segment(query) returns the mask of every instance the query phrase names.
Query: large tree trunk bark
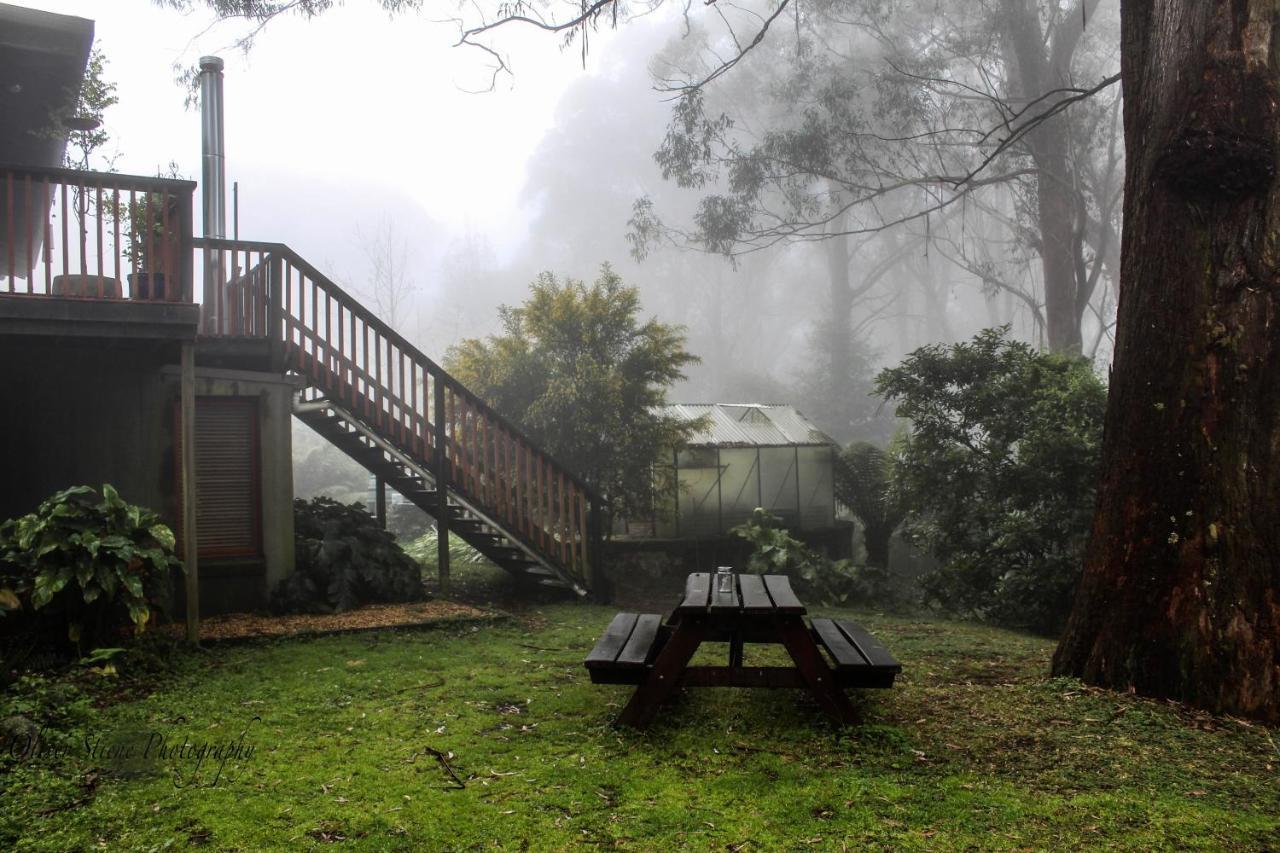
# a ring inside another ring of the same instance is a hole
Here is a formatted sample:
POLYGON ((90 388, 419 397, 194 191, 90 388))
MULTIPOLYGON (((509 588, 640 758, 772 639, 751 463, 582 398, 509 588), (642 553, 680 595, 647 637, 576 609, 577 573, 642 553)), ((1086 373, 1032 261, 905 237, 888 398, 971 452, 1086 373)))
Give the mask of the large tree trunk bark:
POLYGON ((1082 583, 1053 670, 1091 683, 1180 699, 1205 708, 1280 722, 1280 239, 1280 186, 1275 183, 1278 81, 1277 45, 1280 5, 1274 0, 1126 0, 1122 8, 1125 131, 1128 153, 1117 343, 1103 451, 1103 479, 1082 583))

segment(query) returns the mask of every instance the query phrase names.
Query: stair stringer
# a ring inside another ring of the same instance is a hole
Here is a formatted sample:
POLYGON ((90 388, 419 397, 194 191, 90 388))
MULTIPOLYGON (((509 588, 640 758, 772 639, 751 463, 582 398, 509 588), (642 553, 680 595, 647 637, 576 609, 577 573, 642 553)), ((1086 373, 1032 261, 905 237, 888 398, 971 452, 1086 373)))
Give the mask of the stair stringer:
MULTIPOLYGON (((294 399, 293 414, 327 440, 332 440, 304 418, 307 413, 330 411, 346 425, 354 428, 378 450, 382 452, 388 463, 400 466, 438 491, 439 482, 433 471, 380 435, 347 409, 327 398, 304 401, 299 393, 294 399)), ((528 546, 502 523, 455 489, 447 486, 446 490, 450 504, 460 507, 473 518, 502 535, 505 547, 517 550, 552 576, 539 580, 539 584, 559 586, 570 589, 580 596, 585 596, 588 592, 579 582, 562 569, 528 546)), ((424 506, 408 494, 403 496, 438 520, 438 506, 424 506)), ((483 551, 480 545, 472 541, 466 530, 450 530, 451 535, 456 535, 483 551)), ((367 462, 349 453, 347 455, 367 470, 376 475, 367 462)))

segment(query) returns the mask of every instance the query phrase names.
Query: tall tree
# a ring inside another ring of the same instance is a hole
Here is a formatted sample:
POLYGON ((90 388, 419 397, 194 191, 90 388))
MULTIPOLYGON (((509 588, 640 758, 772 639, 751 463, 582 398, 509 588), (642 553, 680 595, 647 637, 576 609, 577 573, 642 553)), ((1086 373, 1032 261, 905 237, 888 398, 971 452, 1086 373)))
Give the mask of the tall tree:
MULTIPOLYGON (((1111 187, 1093 185, 1082 166, 1097 136, 1073 106, 1115 83, 1111 57, 1097 50, 1095 14, 1115 6, 1114 0, 823 0, 802 4, 789 0, 751 0, 743 3, 684 6, 689 45, 676 51, 692 62, 666 67, 664 84, 679 96, 660 158, 673 179, 697 187, 722 172, 730 191, 709 193, 687 237, 709 251, 734 251, 777 241, 835 238, 833 223, 856 210, 844 234, 909 222, 932 237, 926 218, 978 190, 1018 183, 1020 233, 1039 260, 1038 282, 1004 284, 1027 292, 1037 316, 1042 303, 1049 347, 1077 355, 1083 348, 1082 318, 1097 312, 1104 331, 1110 320, 1089 304, 1116 244, 1111 187), (761 132, 752 140, 743 138, 742 108, 706 111, 703 95, 727 83, 750 96, 737 99, 761 132), (758 74, 762 63, 787 71, 758 74)), ((470 3, 458 18, 459 44, 480 47, 494 62, 495 74, 509 69, 495 34, 513 24, 560 34, 586 52, 594 28, 652 12, 664 0, 586 0, 562 5, 516 0, 510 3, 470 3)), ((240 18, 252 23, 243 44, 273 19, 287 13, 313 17, 333 8, 335 0, 153 0, 174 8, 208 7, 224 19, 240 18)), ((366 0, 392 13, 421 8, 421 0, 366 0)), ((833 292, 832 308, 839 312, 848 300, 833 292)), ((641 211, 641 225, 656 221, 651 208, 641 211)))
MULTIPOLYGON (((1083 350, 1082 321, 1106 265, 1108 237, 1114 237, 1115 188, 1088 171, 1108 126, 1095 120, 1107 110, 1079 106, 1115 81, 1113 57, 1096 22, 1087 30, 1101 1, 1010 0, 901 2, 887 6, 850 0, 832 0, 795 10, 795 45, 779 35, 764 45, 760 41, 788 3, 768 4, 755 40, 726 23, 732 40, 701 33, 702 50, 681 50, 662 82, 680 95, 666 139, 656 156, 669 177, 684 186, 709 188, 688 237, 710 251, 735 252, 780 241, 827 239, 907 225, 924 238, 951 219, 950 231, 964 231, 966 215, 946 216, 974 197, 974 212, 997 207, 992 195, 1014 193, 1016 220, 1009 223, 1038 258, 1042 296, 1029 295, 1038 314, 1042 303, 1048 342, 1053 350, 1076 354, 1083 350), (745 86, 753 97, 726 97, 722 89, 745 86), (735 81, 721 79, 731 66, 735 81)), ((636 221, 640 232, 655 230, 653 209, 641 205, 636 221)), ((961 263, 985 282, 995 280, 987 271, 961 263)))
POLYGON ((627 286, 606 263, 593 284, 566 278, 563 283, 545 272, 531 285, 528 299, 518 308, 502 307, 503 334, 483 340, 468 338, 449 350, 444 365, 460 381, 522 427, 534 441, 572 469, 609 500, 615 513, 634 518, 652 515, 654 464, 703 426, 661 412, 666 388, 682 377, 684 367, 698 360, 684 349, 683 328, 640 318, 641 306, 637 289, 627 286))
POLYGON ((1055 656, 1054 671, 1096 684, 1180 699, 1209 709, 1280 722, 1280 393, 1280 257, 1277 237, 1280 191, 1275 179, 1280 118, 1280 8, 1274 0, 1126 0, 1122 8, 1124 123, 1128 150, 1122 267, 1115 363, 1107 415, 1098 503, 1083 579, 1067 629, 1055 656))

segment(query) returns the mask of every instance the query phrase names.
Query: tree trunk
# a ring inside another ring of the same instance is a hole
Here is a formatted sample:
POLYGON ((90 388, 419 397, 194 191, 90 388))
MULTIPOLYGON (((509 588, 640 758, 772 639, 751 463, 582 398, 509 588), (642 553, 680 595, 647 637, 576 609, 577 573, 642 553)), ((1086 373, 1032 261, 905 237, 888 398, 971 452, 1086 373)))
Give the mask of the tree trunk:
MULTIPOLYGON (((1044 286, 1046 325, 1050 350, 1079 356, 1083 346, 1081 326, 1083 306, 1078 306, 1074 246, 1076 235, 1076 192, 1068 148, 1069 126, 1064 112, 1046 119, 1026 137, 1037 172, 1037 221, 1044 286)), ((1080 0, 1075 11, 1068 14, 1046 37, 1041 28, 1039 3, 1032 0, 1005 0, 1006 38, 1013 58, 1010 91, 1022 99, 1016 106, 1038 102, 1030 116, 1045 111, 1066 94, 1048 94, 1072 85, 1070 64, 1088 18, 1100 0, 1080 0)))
POLYGON ((824 426, 834 438, 843 443, 853 436, 854 411, 857 403, 850 391, 850 378, 855 374, 853 338, 851 319, 854 303, 854 293, 851 285, 849 235, 840 233, 846 227, 846 218, 842 214, 834 220, 832 228, 837 232, 823 242, 829 274, 829 289, 828 316, 819 319, 819 326, 825 333, 826 363, 820 385, 825 398, 818 410, 826 409, 824 426))
POLYGON ((1122 8, 1122 55, 1127 163, 1121 288, 1114 371, 1108 407, 1098 503, 1081 586, 1054 662, 1054 673, 1077 676, 1095 684, 1179 699, 1208 709, 1280 722, 1280 357, 1280 190, 1275 181, 1279 64, 1272 40, 1280 15, 1276 0, 1126 0, 1122 8))
POLYGON ((894 528, 882 525, 869 525, 864 527, 863 536, 864 545, 866 552, 866 561, 868 566, 888 570, 889 564, 891 539, 894 528))

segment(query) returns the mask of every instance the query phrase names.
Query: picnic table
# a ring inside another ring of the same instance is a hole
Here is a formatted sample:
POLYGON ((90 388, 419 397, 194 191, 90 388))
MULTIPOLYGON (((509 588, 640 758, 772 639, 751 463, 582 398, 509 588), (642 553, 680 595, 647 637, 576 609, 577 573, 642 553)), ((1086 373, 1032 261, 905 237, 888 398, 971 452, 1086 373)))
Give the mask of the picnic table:
POLYGON ((806 625, 804 605, 798 600, 786 576, 742 574, 722 570, 716 573, 693 573, 687 577, 684 595, 666 624, 659 614, 618 613, 584 662, 594 683, 637 684, 635 692, 619 717, 617 723, 643 729, 653 720, 661 703, 680 687, 758 687, 807 689, 827 715, 840 724, 855 723, 855 712, 843 690, 852 687, 890 688, 902 667, 877 640, 853 621, 813 618, 806 625), (746 643, 783 645, 792 660, 792 666, 744 666, 742 649, 746 643), (702 642, 727 642, 729 646, 727 666, 688 665, 702 642))

